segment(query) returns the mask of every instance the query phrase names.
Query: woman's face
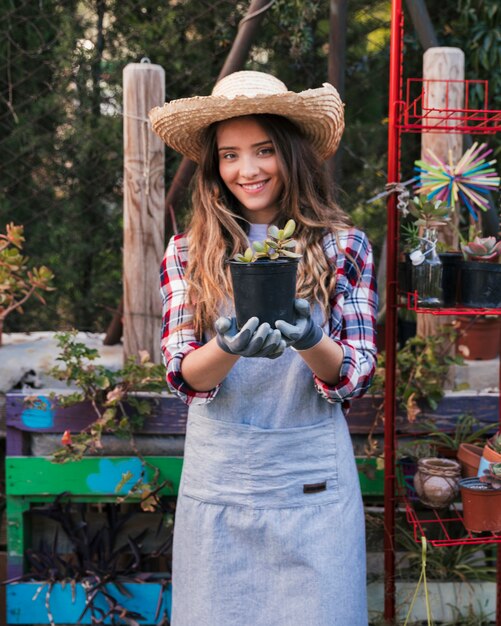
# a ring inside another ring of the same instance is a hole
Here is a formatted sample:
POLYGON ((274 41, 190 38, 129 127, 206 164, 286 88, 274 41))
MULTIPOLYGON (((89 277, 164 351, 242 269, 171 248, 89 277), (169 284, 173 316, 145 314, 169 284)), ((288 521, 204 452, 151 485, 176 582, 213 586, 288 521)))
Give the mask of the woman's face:
POLYGON ((284 183, 280 174, 275 149, 270 138, 258 122, 253 117, 238 117, 218 123, 216 135, 220 175, 225 184, 241 204, 243 217, 250 222, 268 224, 272 223, 278 212, 278 201, 283 190, 284 183))

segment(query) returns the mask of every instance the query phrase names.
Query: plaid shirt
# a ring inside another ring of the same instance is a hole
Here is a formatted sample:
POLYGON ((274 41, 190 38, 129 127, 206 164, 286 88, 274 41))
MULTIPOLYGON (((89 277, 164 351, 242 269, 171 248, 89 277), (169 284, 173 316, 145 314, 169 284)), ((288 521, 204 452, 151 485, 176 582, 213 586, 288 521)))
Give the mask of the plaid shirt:
MULTIPOLYGON (((358 229, 352 228, 338 232, 339 248, 334 235, 326 234, 323 243, 325 252, 336 272, 336 285, 331 300, 331 315, 329 321, 329 336, 343 348, 344 356, 337 385, 329 385, 313 375, 314 384, 318 392, 329 402, 343 402, 347 408, 351 398, 363 395, 368 388, 375 369, 376 361, 375 330, 377 306, 377 298, 372 251, 366 235, 358 229)), ((167 381, 169 388, 188 404, 201 404, 211 401, 218 392, 219 386, 209 391, 202 392, 191 389, 183 379, 181 373, 182 358, 202 345, 195 337, 193 327, 190 323, 193 317, 193 310, 187 299, 187 284, 184 277, 188 258, 187 251, 187 236, 181 233, 170 240, 161 267, 161 292, 163 308, 163 317, 161 346, 167 371, 167 381), (181 325, 186 325, 180 330, 175 328, 181 325)))

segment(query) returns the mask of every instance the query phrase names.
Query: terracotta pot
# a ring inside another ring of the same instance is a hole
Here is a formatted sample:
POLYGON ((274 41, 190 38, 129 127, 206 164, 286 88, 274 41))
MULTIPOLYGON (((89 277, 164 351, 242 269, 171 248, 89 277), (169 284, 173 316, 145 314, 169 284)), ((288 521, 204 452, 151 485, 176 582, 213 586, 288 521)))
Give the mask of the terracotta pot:
POLYGON ((478 478, 465 478, 460 481, 460 486, 463 510, 464 527, 471 532, 479 532, 488 531, 497 533, 501 531, 501 489, 493 489, 488 484, 480 482, 478 478))
POLYGON ((459 482, 461 474, 461 466, 457 461, 450 459, 432 458, 418 460, 418 470, 414 477, 414 485, 418 496, 422 503, 432 508, 443 508, 453 502, 459 491, 459 482))
POLYGON ((459 354, 466 360, 485 360, 494 359, 498 356, 499 350, 501 326, 501 317, 479 317, 475 319, 470 317, 463 317, 456 322, 455 326, 460 333, 456 340, 456 347, 459 354))
POLYGON ((461 443, 459 447, 457 457, 461 465, 462 471, 462 475, 464 478, 477 476, 478 468, 482 457, 483 447, 472 444, 466 443, 461 443))

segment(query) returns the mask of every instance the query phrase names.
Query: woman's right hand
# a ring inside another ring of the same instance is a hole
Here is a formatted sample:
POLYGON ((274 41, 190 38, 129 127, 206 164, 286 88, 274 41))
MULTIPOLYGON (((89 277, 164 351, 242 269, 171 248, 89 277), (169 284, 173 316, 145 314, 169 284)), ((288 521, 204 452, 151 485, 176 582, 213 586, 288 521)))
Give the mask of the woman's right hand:
POLYGON ((220 348, 226 352, 237 356, 250 357, 255 357, 276 358, 282 355, 286 347, 286 344, 279 330, 271 329, 270 323, 259 324, 259 319, 255 317, 250 318, 239 331, 234 317, 221 317, 215 322, 216 338, 217 342, 220 348))

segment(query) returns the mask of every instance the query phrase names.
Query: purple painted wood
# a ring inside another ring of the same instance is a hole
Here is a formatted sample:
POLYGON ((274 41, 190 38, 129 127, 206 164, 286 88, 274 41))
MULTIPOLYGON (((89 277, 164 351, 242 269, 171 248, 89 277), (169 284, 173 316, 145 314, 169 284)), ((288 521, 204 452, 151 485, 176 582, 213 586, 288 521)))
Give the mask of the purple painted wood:
MULTIPOLYGON (((31 395, 13 392, 7 394, 6 403, 7 456, 18 456, 26 453, 25 434, 32 432, 43 433, 63 433, 66 429, 76 433, 85 428, 95 420, 97 416, 90 402, 84 402, 65 408, 58 406, 56 402, 51 400, 40 391, 31 395), (28 398, 39 398, 35 403, 24 401, 28 398)), ((173 397, 151 397, 152 411, 150 416, 146 418, 140 433, 148 435, 173 435, 184 434, 186 430, 187 407, 180 399, 173 397)))
MULTIPOLYGON (((89 425, 96 417, 90 403, 85 402, 66 408, 59 407, 51 403, 45 407, 46 411, 32 411, 26 415, 25 394, 12 392, 6 397, 7 454, 14 456, 23 454, 23 432, 62 433, 66 430, 77 432, 89 425), (38 420, 40 414, 44 419, 38 420)), ((428 419, 435 419, 443 430, 453 430, 457 416, 465 412, 470 412, 483 422, 497 424, 499 412, 499 399, 497 394, 463 394, 444 397, 435 411, 422 407, 423 411, 418 418, 418 422, 428 419)), ((153 412, 145 421, 141 434, 162 435, 184 434, 186 429, 187 406, 173 395, 169 397, 152 398, 153 412)), ((354 400, 348 416, 349 429, 352 434, 367 434, 371 429, 378 409, 382 404, 381 398, 368 395, 363 398, 354 400)), ((409 424, 404 411, 398 410, 396 418, 397 433, 410 434, 418 432, 414 424, 409 424)), ((383 422, 380 420, 373 434, 382 434, 384 430, 383 422)), ((39 392, 36 396, 43 397, 43 392, 39 392)))
MULTIPOLYGON (((494 428, 498 425, 499 416, 499 395, 493 394, 467 394, 447 395, 439 403, 436 409, 432 410, 421 404, 422 412, 415 423, 409 423, 405 412, 399 408, 395 420, 397 434, 422 434, 422 430, 416 429, 416 424, 432 418, 443 431, 450 432, 454 430, 457 417, 463 413, 471 413, 481 422, 487 424, 492 423, 494 428)), ((383 410, 383 398, 368 395, 362 398, 354 400, 347 418, 351 434, 367 434, 374 421, 378 409, 383 410)), ((379 435, 384 433, 384 421, 380 419, 373 433, 379 435)))

